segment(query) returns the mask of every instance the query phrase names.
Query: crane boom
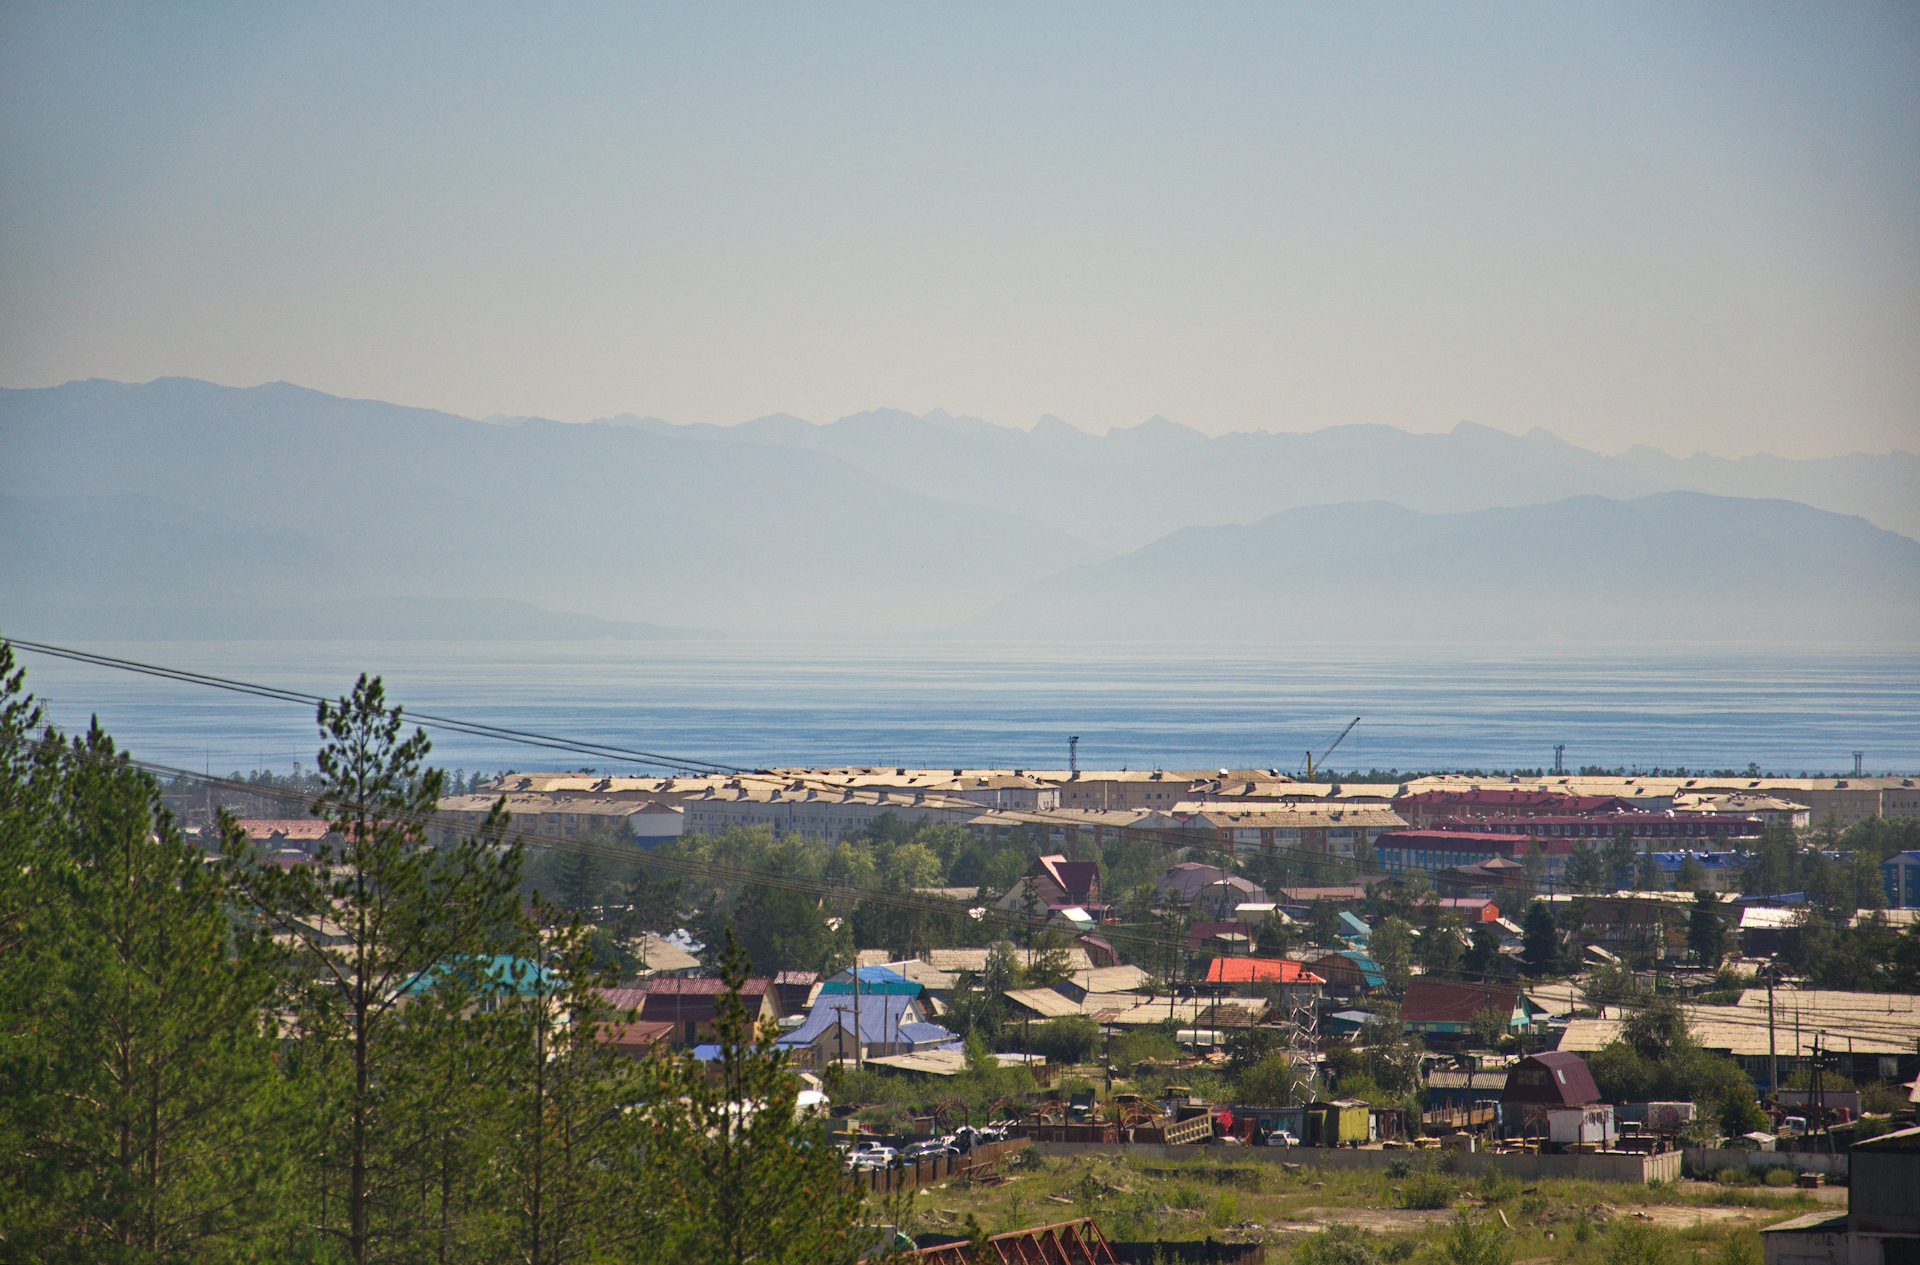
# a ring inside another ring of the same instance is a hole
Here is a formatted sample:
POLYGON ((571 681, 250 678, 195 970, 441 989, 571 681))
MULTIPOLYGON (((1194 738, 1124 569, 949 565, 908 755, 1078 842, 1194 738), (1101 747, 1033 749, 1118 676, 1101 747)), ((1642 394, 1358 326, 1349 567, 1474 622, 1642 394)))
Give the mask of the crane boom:
POLYGON ((1356 716, 1329 745, 1316 762, 1311 749, 1306 753, 1307 767, 1306 778, 1308 782, 1315 781, 1317 766, 1324 765, 1325 760, 1341 743, 1360 721, 1361 717, 1356 716))

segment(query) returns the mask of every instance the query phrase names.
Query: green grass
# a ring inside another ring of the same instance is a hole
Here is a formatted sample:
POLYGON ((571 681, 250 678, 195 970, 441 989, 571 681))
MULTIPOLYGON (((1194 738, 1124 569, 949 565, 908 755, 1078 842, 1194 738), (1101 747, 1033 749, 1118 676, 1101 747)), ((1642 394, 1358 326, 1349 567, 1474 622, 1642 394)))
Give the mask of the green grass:
POLYGON ((1043 1157, 1029 1148, 1004 1186, 941 1187, 913 1197, 908 1231, 951 1230, 970 1215, 995 1232, 1091 1215, 1109 1240, 1196 1240, 1246 1222, 1259 1223, 1269 1244, 1298 1247, 1310 1236, 1273 1227, 1337 1222, 1346 1214, 1365 1227, 1343 1232, 1339 1255, 1389 1262, 1446 1265, 1454 1231, 1448 1206, 1477 1226, 1496 1226, 1514 1261, 1580 1265, 1759 1265, 1746 1256, 1756 1227, 1823 1205, 1802 1192, 1689 1184, 1641 1187, 1579 1181, 1524 1182, 1505 1177, 1468 1179, 1420 1166, 1421 1157, 1403 1177, 1376 1171, 1301 1168, 1297 1171, 1224 1151, 1173 1161, 1111 1156, 1043 1157), (1423 1182, 1447 1189, 1450 1205, 1432 1204, 1423 1221, 1405 1195, 1423 1182), (1735 1223, 1691 1214, 1685 1210, 1734 1209, 1743 1215, 1735 1223), (1660 1218, 1657 1226, 1632 1215, 1638 1211, 1660 1218))

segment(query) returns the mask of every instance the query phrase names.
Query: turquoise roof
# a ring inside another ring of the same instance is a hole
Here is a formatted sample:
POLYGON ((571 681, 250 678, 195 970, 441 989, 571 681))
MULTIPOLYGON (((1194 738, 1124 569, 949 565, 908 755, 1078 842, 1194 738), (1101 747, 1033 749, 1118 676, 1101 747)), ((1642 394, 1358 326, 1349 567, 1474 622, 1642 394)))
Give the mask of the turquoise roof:
MULTIPOLYGON (((878 966, 858 967, 859 990, 861 995, 916 996, 923 990, 921 985, 890 969, 878 966)), ((844 971, 825 982, 821 990, 823 994, 849 994, 853 992, 853 971, 844 971)))

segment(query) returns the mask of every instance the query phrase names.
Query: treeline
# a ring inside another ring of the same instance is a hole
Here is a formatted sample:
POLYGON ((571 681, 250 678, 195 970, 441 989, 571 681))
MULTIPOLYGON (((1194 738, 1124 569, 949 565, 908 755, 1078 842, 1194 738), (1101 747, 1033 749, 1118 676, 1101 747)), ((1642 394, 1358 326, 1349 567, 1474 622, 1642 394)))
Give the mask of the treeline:
MULTIPOLYGON (((0 1258, 52 1262, 295 1261, 631 1262, 853 1261, 862 1250, 861 1209, 815 1119, 796 1110, 797 1080, 733 995, 719 1006, 717 1063, 664 1053, 633 1059, 603 1039, 630 1017, 609 1011, 583 926, 550 904, 522 904, 523 856, 499 817, 459 844, 430 846, 424 826, 445 783, 374 679, 319 710, 318 808, 345 842, 290 871, 261 861, 229 819, 217 859, 185 840, 161 805, 162 786, 131 766, 99 728, 72 738, 45 726, 5 643, 0 646, 0 1258)), ((721 964, 736 986, 749 967, 737 948, 721 964)))

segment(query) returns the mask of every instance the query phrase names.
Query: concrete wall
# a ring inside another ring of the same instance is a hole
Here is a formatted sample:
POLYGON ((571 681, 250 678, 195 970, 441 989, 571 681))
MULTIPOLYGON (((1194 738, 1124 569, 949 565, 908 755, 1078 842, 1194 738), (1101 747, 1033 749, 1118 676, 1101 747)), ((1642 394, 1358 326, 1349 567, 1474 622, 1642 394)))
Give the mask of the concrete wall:
POLYGON ((1728 1167, 1744 1167, 1762 1169, 1773 1167, 1784 1167, 1796 1172, 1817 1172, 1845 1180, 1849 1171, 1849 1157, 1846 1153, 1832 1154, 1821 1152, 1765 1152, 1740 1149, 1698 1148, 1688 1147, 1683 1152, 1690 1170, 1700 1173, 1712 1173, 1728 1167))
POLYGON ((1473 1178, 1490 1167, 1520 1180, 1563 1178, 1642 1184, 1652 1180, 1674 1181, 1681 1176, 1681 1153, 1676 1151, 1655 1155, 1535 1155, 1396 1150, 1335 1149, 1312 1147, 1290 1148, 1043 1143, 1037 1144, 1042 1155, 1069 1157, 1096 1153, 1158 1161, 1207 1159, 1238 1164, 1250 1160, 1278 1163, 1286 1162, 1333 1169, 1383 1171, 1398 1160, 1419 1162, 1427 1155, 1450 1158, 1455 1172, 1473 1178))

